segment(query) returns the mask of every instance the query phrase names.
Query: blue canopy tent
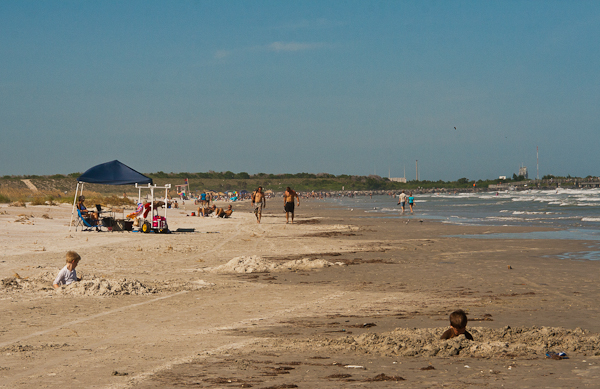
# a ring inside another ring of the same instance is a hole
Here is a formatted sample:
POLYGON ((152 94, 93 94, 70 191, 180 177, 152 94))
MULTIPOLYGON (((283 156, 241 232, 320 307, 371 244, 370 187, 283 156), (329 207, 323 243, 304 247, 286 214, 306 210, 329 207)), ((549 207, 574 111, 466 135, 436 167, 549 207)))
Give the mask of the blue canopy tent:
POLYGON ((77 197, 83 193, 83 187, 84 183, 88 183, 112 185, 123 185, 146 184, 153 185, 152 179, 138 172, 117 160, 112 161, 97 165, 89 169, 77 178, 77 186, 74 199, 70 227, 71 229, 77 197))
POLYGON ((79 183, 89 183, 113 185, 126 185, 145 184, 153 184, 152 179, 138 172, 117 160, 97 165, 89 169, 77 179, 79 183))

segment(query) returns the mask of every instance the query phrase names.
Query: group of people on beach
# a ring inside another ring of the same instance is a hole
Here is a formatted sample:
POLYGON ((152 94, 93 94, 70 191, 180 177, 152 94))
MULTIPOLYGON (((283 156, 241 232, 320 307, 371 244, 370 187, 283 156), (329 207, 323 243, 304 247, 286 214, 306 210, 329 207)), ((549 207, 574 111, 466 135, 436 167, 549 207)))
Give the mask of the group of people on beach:
MULTIPOLYGON (((286 214, 286 224, 293 223, 295 207, 296 201, 298 206, 300 206, 300 200, 298 194, 288 186, 285 191, 283 196, 284 202, 284 210, 286 214)), ((251 198, 252 204, 257 221, 257 224, 261 222, 263 208, 266 208, 266 198, 263 192, 263 189, 260 185, 252 194, 251 198)))
MULTIPOLYGON (((208 196, 201 197, 200 205, 197 209, 196 215, 205 217, 210 216, 225 218, 230 217, 233 212, 232 205, 229 205, 227 209, 217 208, 215 204, 210 205, 211 198, 208 196)), ((285 191, 283 196, 284 202, 284 210, 286 214, 286 224, 293 223, 294 219, 295 205, 299 206, 300 204, 299 194, 288 186, 285 191)), ((266 197, 261 185, 256 190, 252 192, 251 199, 251 203, 258 223, 261 222, 263 208, 266 208, 266 197)))
POLYGON ((218 208, 213 202, 212 207, 210 204, 212 197, 210 193, 206 192, 200 195, 198 202, 200 206, 197 209, 196 215, 205 217, 210 216, 223 218, 227 218, 231 216, 233 212, 232 205, 228 205, 227 209, 223 208, 218 208))
POLYGON ((206 217, 211 215, 215 217, 226 218, 231 216, 233 212, 232 204, 228 205, 227 209, 221 208, 217 208, 215 204, 211 205, 213 206, 209 206, 201 207, 197 208, 197 216, 201 216, 206 217))
POLYGON ((405 211, 405 207, 407 201, 408 203, 410 208, 410 212, 413 213, 414 199, 413 193, 409 191, 408 197, 406 194, 404 190, 403 190, 399 196, 398 205, 401 205, 402 211, 403 214, 405 211))
MULTIPOLYGON (((82 279, 77 277, 76 268, 81 258, 75 251, 69 251, 66 255, 66 264, 59 272, 53 283, 54 288, 69 285, 82 279)), ((473 337, 466 329, 468 320, 466 314, 463 310, 456 310, 449 315, 450 327, 441 335, 440 340, 447 340, 462 335, 467 339, 472 341, 473 337)), ((226 210, 222 208, 217 208, 215 204, 210 205, 210 197, 201 197, 201 207, 198 208, 198 215, 207 216, 212 215, 223 218, 231 216, 233 210, 230 204, 226 210)), ((288 186, 285 191, 283 196, 284 202, 284 210, 286 214, 286 223, 293 223, 295 206, 300 204, 299 195, 288 186)), ((262 211, 266 206, 266 197, 263 191, 263 188, 259 186, 251 195, 252 206, 258 223, 261 223, 262 211)), ((410 208, 410 212, 413 213, 414 199, 412 192, 407 195, 404 190, 399 196, 398 206, 400 204, 404 213, 405 207, 407 201, 410 208)), ((88 211, 83 204, 84 197, 80 196, 77 208, 84 214, 89 217, 96 216, 93 211, 88 211)))

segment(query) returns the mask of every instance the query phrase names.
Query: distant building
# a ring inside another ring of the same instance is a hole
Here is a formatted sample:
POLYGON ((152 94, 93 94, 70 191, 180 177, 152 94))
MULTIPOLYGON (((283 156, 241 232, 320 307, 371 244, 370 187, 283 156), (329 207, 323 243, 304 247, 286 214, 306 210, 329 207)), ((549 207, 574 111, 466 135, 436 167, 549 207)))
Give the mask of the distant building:
POLYGON ((407 182, 405 177, 390 177, 389 180, 395 182, 405 183, 407 182))
POLYGON ((499 176, 499 179, 501 180, 505 180, 508 178, 505 176, 499 176))
POLYGON ((526 167, 522 166, 519 169, 519 176, 523 176, 526 179, 528 179, 528 172, 526 167))

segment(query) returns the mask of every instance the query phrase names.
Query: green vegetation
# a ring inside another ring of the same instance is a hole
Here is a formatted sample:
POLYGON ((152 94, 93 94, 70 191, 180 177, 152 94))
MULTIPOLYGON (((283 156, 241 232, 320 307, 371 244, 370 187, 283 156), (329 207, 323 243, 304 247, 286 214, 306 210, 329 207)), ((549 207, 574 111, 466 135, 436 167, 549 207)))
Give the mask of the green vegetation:
POLYGON ((35 196, 31 201, 31 205, 45 205, 46 203, 46 202, 45 198, 40 196, 35 196))
MULTIPOLYGON (((498 179, 488 180, 473 180, 463 177, 453 181, 443 181, 413 180, 406 183, 394 182, 386 178, 375 175, 357 176, 343 174, 338 176, 326 173, 269 174, 261 173, 251 175, 246 172, 235 173, 230 171, 220 172, 213 171, 196 173, 167 173, 161 171, 147 174, 158 185, 172 184, 170 195, 176 197, 176 185, 182 185, 187 177, 191 193, 211 190, 222 192, 233 190, 239 191, 243 190, 250 191, 261 185, 265 190, 284 191, 287 186, 299 191, 358 191, 381 190, 387 191, 408 190, 460 189, 464 190, 476 188, 485 189, 490 185, 500 184, 519 185, 531 183, 522 176, 513 175, 513 177, 503 180, 498 179)), ((21 200, 36 204, 72 202, 77 183, 76 179, 81 173, 73 173, 66 175, 58 174, 47 176, 5 176, 0 179, 0 203, 21 200), (20 180, 29 179, 39 192, 33 192, 20 180)), ((118 186, 85 184, 86 197, 93 195, 98 197, 98 203, 116 205, 123 200, 123 195, 137 197, 138 192, 132 185, 118 186), (104 197, 109 196, 110 200, 104 197)), ((598 179, 591 176, 585 178, 559 177, 546 174, 540 184, 557 186, 558 181, 563 188, 575 185, 575 181, 598 179)))

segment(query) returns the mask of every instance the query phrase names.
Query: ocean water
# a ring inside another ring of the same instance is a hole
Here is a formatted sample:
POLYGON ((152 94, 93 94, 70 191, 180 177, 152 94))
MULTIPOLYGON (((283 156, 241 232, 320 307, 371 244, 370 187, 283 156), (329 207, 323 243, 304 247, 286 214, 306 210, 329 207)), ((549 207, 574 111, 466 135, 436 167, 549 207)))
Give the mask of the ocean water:
POLYGON ((403 215, 397 197, 383 196, 364 196, 332 198, 324 201, 352 210, 358 217, 399 218, 415 221, 422 220, 435 220, 444 223, 461 225, 502 226, 534 226, 558 228, 560 230, 517 233, 505 233, 470 235, 460 235, 461 238, 486 239, 566 239, 587 241, 584 252, 566 253, 558 257, 565 259, 578 260, 600 260, 600 189, 561 189, 552 191, 544 190, 513 191, 484 193, 430 194, 419 194, 415 196, 414 214, 410 214, 408 204, 403 215))
MULTIPOLYGON (((536 238, 548 238, 600 240, 600 189, 560 189, 556 190, 538 190, 448 194, 436 193, 415 195, 414 213, 410 214, 408 204, 403 215, 397 197, 383 196, 365 196, 332 198, 325 201, 362 213, 365 217, 398 217, 410 219, 432 219, 447 223, 462 225, 515 226, 536 226, 561 228, 562 232, 537 233, 536 238)), ((524 238, 523 234, 517 234, 524 238)))

